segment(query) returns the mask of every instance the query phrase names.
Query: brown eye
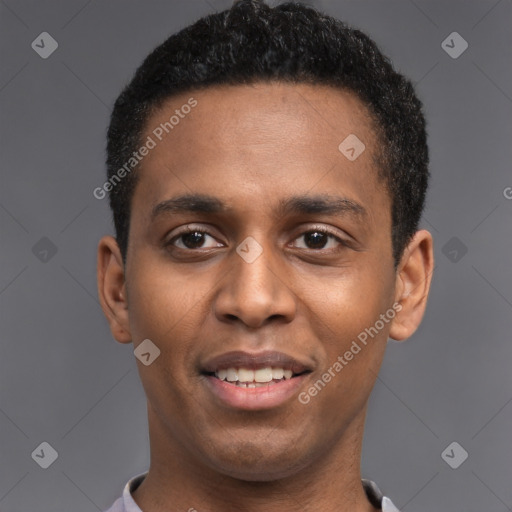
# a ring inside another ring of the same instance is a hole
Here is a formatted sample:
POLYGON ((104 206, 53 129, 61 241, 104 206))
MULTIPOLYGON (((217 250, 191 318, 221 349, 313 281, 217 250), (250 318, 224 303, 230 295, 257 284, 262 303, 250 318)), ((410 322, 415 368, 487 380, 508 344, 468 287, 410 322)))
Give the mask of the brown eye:
POLYGON ((205 236, 205 232, 194 231, 181 235, 178 239, 183 241, 183 245, 187 248, 192 249, 200 247, 204 242, 205 236))
POLYGON ((334 249, 340 245, 345 245, 345 243, 338 237, 333 234, 329 231, 322 229, 315 229, 302 233, 296 240, 304 239, 304 245, 297 245, 295 247, 315 250, 324 249, 334 249))
POLYGON ((320 249, 324 248, 327 242, 328 242, 329 236, 321 232, 316 231, 312 232, 309 232, 303 235, 306 244, 309 248, 316 249, 320 249))
POLYGON ((188 229, 174 236, 166 245, 175 247, 179 249, 188 250, 192 250, 202 248, 210 248, 222 246, 206 230, 197 228, 186 228, 188 229), (209 239, 211 239, 209 247, 204 245, 209 239))

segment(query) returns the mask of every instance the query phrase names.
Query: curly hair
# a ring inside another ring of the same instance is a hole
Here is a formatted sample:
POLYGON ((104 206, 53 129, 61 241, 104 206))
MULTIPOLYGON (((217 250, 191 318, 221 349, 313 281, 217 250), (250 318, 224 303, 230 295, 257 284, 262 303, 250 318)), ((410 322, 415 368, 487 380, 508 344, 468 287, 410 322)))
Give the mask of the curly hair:
MULTIPOLYGON (((403 250, 417 229, 423 211, 429 176, 428 164, 429 160, 423 105, 416 95, 411 81, 394 69, 389 58, 383 55, 374 41, 362 32, 337 19, 323 14, 312 7, 294 2, 282 3, 272 8, 261 0, 236 0, 230 9, 206 16, 168 38, 148 55, 117 99, 112 112, 107 137, 107 174, 109 179, 125 164, 139 146, 148 118, 170 97, 186 91, 216 85, 238 85, 266 81, 279 81, 297 83, 324 84, 352 92, 365 104, 372 118, 379 148, 376 156, 378 176, 383 179, 391 200, 392 231, 391 236, 395 266, 399 263, 403 250)), ((108 191, 118 243, 125 262, 127 252, 131 201, 137 180, 138 172, 132 172, 108 191)))

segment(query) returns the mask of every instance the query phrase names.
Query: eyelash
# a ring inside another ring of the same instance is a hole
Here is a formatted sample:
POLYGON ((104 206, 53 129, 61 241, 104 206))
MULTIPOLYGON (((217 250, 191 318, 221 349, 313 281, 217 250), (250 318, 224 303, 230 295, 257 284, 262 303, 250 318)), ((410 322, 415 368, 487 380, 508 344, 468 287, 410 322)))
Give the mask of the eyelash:
MULTIPOLYGON (((181 251, 188 252, 201 251, 202 248, 194 249, 178 247, 174 246, 174 242, 184 236, 193 233, 205 234, 215 239, 215 237, 207 230, 203 228, 188 227, 177 234, 164 245, 167 247, 172 246, 172 248, 181 251)), ((316 233, 321 233, 336 240, 343 248, 349 247, 349 242, 343 239, 324 227, 317 226, 319 227, 313 227, 301 233, 295 240, 307 234, 316 233)), ((341 249, 312 249, 306 248, 307 251, 330 253, 338 251, 341 249)))

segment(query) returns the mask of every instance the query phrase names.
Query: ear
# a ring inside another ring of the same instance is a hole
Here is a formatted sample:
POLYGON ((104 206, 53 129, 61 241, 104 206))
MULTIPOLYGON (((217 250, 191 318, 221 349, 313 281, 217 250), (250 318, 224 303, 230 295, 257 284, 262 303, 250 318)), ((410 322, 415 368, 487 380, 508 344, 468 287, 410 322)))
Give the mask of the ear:
POLYGON ((401 309, 397 309, 397 313, 391 324, 389 335, 394 340, 401 341, 410 337, 416 330, 420 324, 424 314, 431 283, 434 262, 432 234, 425 230, 421 230, 416 232, 412 239, 405 249, 397 270, 395 301, 401 305, 401 309))
POLYGON ((119 247, 116 240, 111 236, 105 236, 101 238, 98 246, 97 263, 97 278, 98 292, 101 306, 110 326, 111 333, 116 340, 121 343, 128 343, 132 341, 129 326, 128 304, 126 294, 126 286, 123 261, 119 247))

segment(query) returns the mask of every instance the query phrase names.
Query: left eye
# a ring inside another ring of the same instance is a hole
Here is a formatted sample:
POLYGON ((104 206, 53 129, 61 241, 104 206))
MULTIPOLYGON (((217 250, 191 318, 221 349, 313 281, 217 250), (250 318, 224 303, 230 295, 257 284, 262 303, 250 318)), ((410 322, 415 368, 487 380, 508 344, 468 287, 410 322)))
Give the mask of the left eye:
POLYGON ((341 240, 330 232, 318 229, 308 231, 300 235, 296 240, 304 238, 305 242, 305 246, 298 246, 299 248, 314 249, 327 249, 336 247, 336 244, 344 244, 341 240), (325 246, 330 244, 331 242, 331 246, 327 247, 325 246))

